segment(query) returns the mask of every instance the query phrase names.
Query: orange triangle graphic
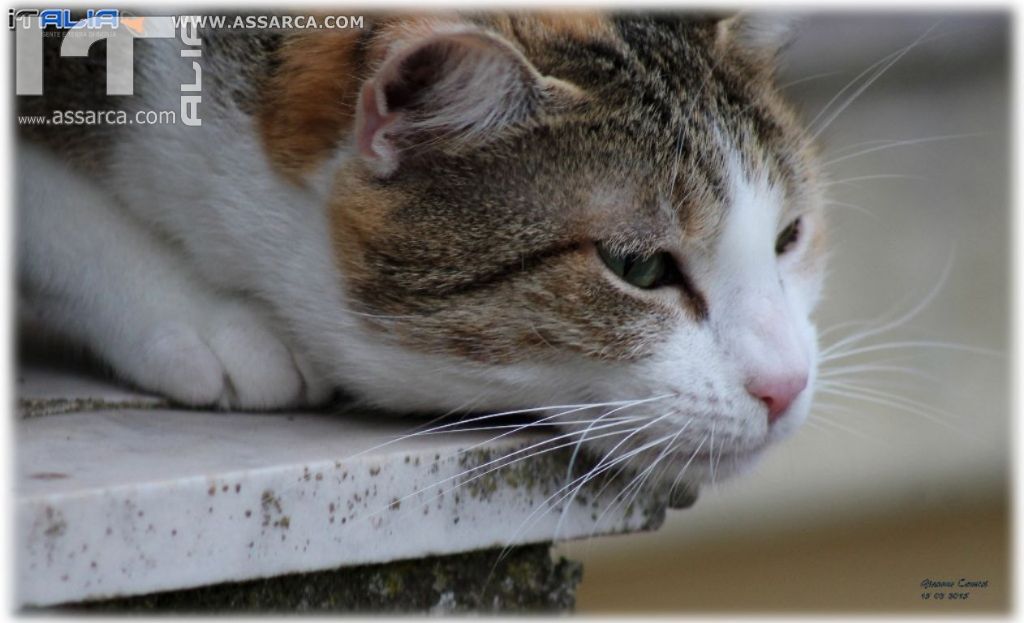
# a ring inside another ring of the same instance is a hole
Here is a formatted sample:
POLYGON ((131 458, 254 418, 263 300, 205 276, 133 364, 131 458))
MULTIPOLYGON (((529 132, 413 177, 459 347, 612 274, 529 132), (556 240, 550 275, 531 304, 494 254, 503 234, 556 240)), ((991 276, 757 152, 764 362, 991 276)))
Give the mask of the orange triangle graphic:
POLYGON ((145 29, 145 17, 121 17, 120 22, 131 30, 138 34, 144 33, 145 29))

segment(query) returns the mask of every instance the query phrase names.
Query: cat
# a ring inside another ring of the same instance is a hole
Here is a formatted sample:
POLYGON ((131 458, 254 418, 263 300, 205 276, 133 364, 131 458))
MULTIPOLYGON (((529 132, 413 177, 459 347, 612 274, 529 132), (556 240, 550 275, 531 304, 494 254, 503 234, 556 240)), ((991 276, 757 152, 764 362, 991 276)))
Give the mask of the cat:
MULTIPOLYGON (((89 349, 123 380, 186 405, 255 410, 323 405, 338 388, 364 404, 400 412, 524 410, 554 422, 596 454, 643 466, 662 460, 670 476, 697 483, 743 471, 807 418, 814 387, 818 346, 811 316, 820 294, 827 248, 816 147, 774 85, 774 64, 792 24, 781 16, 563 13, 453 13, 367 16, 362 28, 281 32, 201 31, 202 125, 24 125, 17 153, 19 319, 89 349)), ((48 60, 44 96, 19 96, 20 114, 73 110, 177 110, 181 85, 196 81, 178 38, 135 41, 134 96, 104 96, 98 58, 48 60)))

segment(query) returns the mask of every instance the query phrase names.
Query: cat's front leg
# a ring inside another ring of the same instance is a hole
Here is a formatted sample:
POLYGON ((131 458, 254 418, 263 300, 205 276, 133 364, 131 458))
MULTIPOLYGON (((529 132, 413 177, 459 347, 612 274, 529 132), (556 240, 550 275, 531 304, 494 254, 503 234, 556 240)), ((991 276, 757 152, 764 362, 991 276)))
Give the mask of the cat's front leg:
POLYGON ((20 161, 18 262, 20 288, 25 299, 20 313, 30 315, 34 325, 66 335, 91 349, 121 376, 139 386, 188 405, 251 409, 270 409, 304 405, 325 399, 328 390, 308 364, 282 338, 256 301, 220 292, 199 279, 174 245, 159 238, 118 207, 93 183, 44 152, 29 149, 20 161))

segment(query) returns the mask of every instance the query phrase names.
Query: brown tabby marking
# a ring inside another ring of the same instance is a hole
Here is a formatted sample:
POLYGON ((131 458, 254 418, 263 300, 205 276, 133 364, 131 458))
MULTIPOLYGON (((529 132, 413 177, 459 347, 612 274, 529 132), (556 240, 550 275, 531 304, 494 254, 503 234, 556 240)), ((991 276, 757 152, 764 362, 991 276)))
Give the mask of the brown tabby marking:
POLYGON ((489 26, 509 39, 517 42, 524 46, 529 46, 532 41, 558 39, 564 41, 584 42, 591 41, 614 41, 616 37, 613 27, 605 15, 593 12, 560 12, 502 15, 481 15, 477 17, 480 22, 489 26))
POLYGON ((296 34, 286 41, 279 52, 280 65, 269 81, 264 101, 258 116, 259 127, 266 150, 274 164, 290 177, 297 178, 308 173, 332 153, 352 126, 359 86, 364 78, 358 54, 362 31, 346 29, 296 34))

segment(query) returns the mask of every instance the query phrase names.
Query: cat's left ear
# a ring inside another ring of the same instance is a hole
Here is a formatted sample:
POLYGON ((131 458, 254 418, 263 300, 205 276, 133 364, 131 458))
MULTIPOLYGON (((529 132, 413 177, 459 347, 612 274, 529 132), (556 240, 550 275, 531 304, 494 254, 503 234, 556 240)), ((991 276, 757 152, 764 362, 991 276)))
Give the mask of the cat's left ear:
POLYGON ((778 55, 793 39, 802 17, 795 14, 778 12, 765 13, 745 11, 719 21, 717 25, 716 44, 722 53, 736 55, 773 67, 778 55))
POLYGON ((357 110, 356 136, 360 155, 381 175, 388 175, 399 167, 404 159, 417 150, 442 148, 490 140, 508 126, 524 122, 560 95, 572 92, 570 85, 542 76, 519 50, 497 35, 468 28, 438 29, 420 36, 391 52, 377 71, 362 87, 357 110))

